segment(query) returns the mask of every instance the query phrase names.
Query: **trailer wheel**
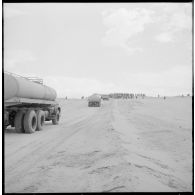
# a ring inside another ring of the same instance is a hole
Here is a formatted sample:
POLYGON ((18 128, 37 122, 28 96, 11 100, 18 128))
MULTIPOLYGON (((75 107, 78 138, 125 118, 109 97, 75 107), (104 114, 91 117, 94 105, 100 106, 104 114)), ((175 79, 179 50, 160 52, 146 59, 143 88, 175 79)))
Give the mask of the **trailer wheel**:
POLYGON ((28 110, 25 115, 24 118, 24 125, 25 133, 34 133, 37 127, 37 116, 34 110, 28 110))
POLYGON ((52 119, 53 126, 54 125, 60 124, 59 123, 60 114, 59 111, 57 111, 55 119, 52 119))
POLYGON ((37 129, 35 130, 39 131, 42 130, 44 123, 45 119, 45 115, 44 111, 40 110, 38 110, 37 115, 37 129))
POLYGON ((14 123, 15 129, 17 133, 24 133, 25 132, 24 127, 23 120, 24 122, 24 112, 22 111, 18 111, 16 114, 14 121, 14 123))

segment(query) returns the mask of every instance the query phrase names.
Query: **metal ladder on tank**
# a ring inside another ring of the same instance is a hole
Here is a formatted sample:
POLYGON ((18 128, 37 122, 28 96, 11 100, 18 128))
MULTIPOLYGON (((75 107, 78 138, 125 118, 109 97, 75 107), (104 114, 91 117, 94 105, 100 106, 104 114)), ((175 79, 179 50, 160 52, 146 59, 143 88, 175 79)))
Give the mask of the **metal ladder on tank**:
POLYGON ((15 73, 7 72, 9 71, 5 71, 3 72, 13 76, 18 77, 29 80, 30 81, 40 84, 44 85, 43 84, 43 79, 42 79, 38 77, 26 77, 19 75, 15 73))

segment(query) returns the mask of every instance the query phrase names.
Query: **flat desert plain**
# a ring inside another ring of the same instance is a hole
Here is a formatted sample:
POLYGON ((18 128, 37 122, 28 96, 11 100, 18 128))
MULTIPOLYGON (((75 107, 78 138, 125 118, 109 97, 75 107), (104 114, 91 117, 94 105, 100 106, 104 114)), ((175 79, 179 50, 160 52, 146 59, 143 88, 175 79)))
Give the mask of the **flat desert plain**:
POLYGON ((146 192, 158 191, 156 192, 175 192, 192 191, 192 97, 170 97, 165 99, 161 98, 147 98, 143 99, 111 99, 108 101, 102 101, 102 107, 88 107, 86 99, 81 100, 77 99, 59 100, 62 110, 61 117, 59 125, 52 125, 50 121, 46 123, 42 131, 38 131, 33 134, 22 134, 16 133, 14 129, 9 128, 4 131, 4 182, 5 192, 24 192, 28 193, 49 192, 146 192))

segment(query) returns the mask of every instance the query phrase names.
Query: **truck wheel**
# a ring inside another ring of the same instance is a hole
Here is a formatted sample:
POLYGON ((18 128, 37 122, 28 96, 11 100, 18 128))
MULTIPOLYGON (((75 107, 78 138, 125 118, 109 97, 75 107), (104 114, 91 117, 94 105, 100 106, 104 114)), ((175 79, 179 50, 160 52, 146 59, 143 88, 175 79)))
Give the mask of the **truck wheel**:
POLYGON ((24 112, 22 111, 18 111, 16 114, 14 121, 14 123, 15 129, 17 133, 24 133, 25 132, 24 127, 23 120, 24 122, 24 112))
POLYGON ((45 119, 45 115, 44 111, 40 110, 38 110, 37 115, 37 129, 35 130, 39 131, 42 130, 44 123, 45 119))
POLYGON ((25 115, 24 118, 24 125, 25 133, 34 133, 37 127, 37 116, 34 110, 28 110, 25 115))
POLYGON ((60 117, 59 110, 56 115, 55 119, 52 119, 53 126, 54 125, 60 124, 59 123, 59 119, 60 117))

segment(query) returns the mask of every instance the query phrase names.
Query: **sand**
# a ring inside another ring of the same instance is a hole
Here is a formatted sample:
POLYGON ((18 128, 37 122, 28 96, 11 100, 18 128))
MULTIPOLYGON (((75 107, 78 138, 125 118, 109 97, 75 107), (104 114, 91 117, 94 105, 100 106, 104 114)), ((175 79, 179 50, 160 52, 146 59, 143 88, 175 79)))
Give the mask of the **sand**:
POLYGON ((101 107, 87 107, 87 100, 65 100, 59 99, 62 110, 62 114, 59 125, 55 126, 48 122, 45 125, 43 130, 32 134, 17 134, 14 129, 5 129, 5 154, 4 158, 5 168, 5 192, 23 192, 27 193, 50 192, 146 192, 156 191, 159 192, 179 192, 192 191, 192 99, 189 97, 171 97, 166 99, 158 98, 153 98, 121 100, 115 100, 103 101, 101 107))

